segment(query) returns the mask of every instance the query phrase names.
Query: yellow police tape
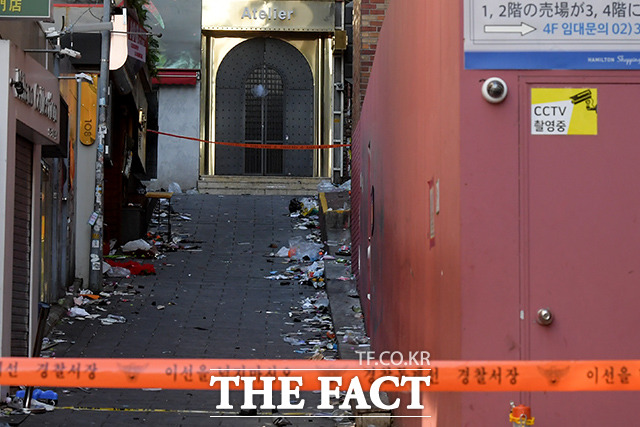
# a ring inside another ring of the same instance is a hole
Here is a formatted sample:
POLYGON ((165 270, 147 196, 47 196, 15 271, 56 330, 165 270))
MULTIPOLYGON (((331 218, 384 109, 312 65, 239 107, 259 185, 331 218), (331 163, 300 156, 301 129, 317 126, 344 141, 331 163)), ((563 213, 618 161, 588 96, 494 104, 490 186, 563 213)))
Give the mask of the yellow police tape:
MULTIPOLYGON (((528 391, 640 391, 640 360, 546 361, 432 361, 430 365, 403 364, 399 366, 375 362, 368 365, 357 360, 319 361, 314 360, 202 359, 27 358, 0 358, 0 384, 18 386, 107 388, 218 389, 224 378, 256 378, 255 388, 260 387, 263 377, 276 377, 271 387, 277 391, 286 377, 298 377, 299 390, 321 390, 321 379, 328 377, 339 377, 344 385, 357 379, 363 390, 369 390, 373 382, 383 377, 408 379, 402 387, 389 380, 377 381, 381 391, 409 391, 415 384, 425 391, 483 392, 528 391), (412 377, 429 378, 429 381, 410 381, 412 377)), ((228 383, 231 390, 244 388, 240 380, 238 384, 228 383)))
MULTIPOLYGON (((239 411, 202 410, 192 409, 169 409, 147 408, 133 408, 125 407, 121 408, 111 407, 98 407, 66 406, 55 406, 55 410, 65 410, 83 412, 121 412, 144 413, 164 413, 187 414, 218 416, 237 416, 239 411)), ((278 411, 277 416, 298 417, 313 417, 317 414, 311 413, 286 411, 282 412, 278 411)), ((275 415, 272 413, 266 414, 257 414, 266 418, 275 415)))
MULTIPOLYGON (((219 414, 221 411, 209 410, 174 409, 143 408, 132 408, 124 407, 126 408, 104 407, 84 407, 62 406, 56 406, 55 410, 62 410, 94 412, 123 412, 146 413, 167 413, 190 414, 202 414, 204 415, 219 414)), ((229 411, 228 415, 233 415, 235 414, 229 411)))

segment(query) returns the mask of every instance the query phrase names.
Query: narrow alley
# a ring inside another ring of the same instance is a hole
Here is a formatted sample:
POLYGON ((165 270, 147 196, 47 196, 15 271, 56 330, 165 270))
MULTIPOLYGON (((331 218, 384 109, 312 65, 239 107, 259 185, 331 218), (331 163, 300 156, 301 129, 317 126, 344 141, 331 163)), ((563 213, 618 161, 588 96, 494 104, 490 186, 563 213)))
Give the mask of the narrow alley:
MULTIPOLYGON (((290 196, 224 196, 183 194, 172 197, 172 235, 178 247, 175 251, 162 252, 158 258, 137 261, 153 264, 156 274, 105 279, 105 291, 99 301, 83 306, 90 315, 75 317, 64 316, 49 335, 49 343, 59 342, 42 353, 48 357, 171 358, 262 358, 267 359, 338 358, 338 344, 345 331, 334 331, 323 281, 270 279, 264 277, 282 275, 290 265, 289 259, 273 256, 279 249, 288 246, 290 238, 321 232, 300 225, 300 219, 290 217, 290 196)), ((206 425, 235 426, 314 425, 322 426, 353 425, 345 411, 333 413, 301 412, 294 414, 250 413, 246 416, 215 410, 220 395, 217 391, 80 389, 56 389, 59 399, 55 411, 28 416, 23 425, 94 425, 99 426, 144 425, 183 426, 206 425)), ((159 217, 160 231, 166 234, 166 217, 159 217)), ((335 263, 339 271, 348 272, 348 265, 327 261, 335 263)), ((230 397, 241 403, 242 393, 236 392, 230 397)), ((159 206, 155 212, 166 212, 166 206, 159 206)), ((318 221, 305 219, 313 228, 318 221)), ((346 321, 358 322, 357 315, 346 321)), ((308 393, 307 399, 313 400, 313 393, 308 393)))

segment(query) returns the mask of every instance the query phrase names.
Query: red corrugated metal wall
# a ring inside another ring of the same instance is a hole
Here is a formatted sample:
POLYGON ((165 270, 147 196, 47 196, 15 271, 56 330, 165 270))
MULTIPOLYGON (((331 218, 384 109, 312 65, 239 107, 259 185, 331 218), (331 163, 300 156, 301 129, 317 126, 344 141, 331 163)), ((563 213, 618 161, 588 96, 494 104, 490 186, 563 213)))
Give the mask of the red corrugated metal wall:
MULTIPOLYGON (((461 314, 460 305, 460 169, 459 165, 460 131, 460 76, 462 53, 461 5, 443 0, 428 1, 391 1, 386 15, 365 100, 354 138, 354 171, 352 175, 354 264, 358 265, 358 285, 374 352, 397 351, 407 354, 413 351, 429 351, 436 359, 456 359, 460 357, 461 314), (429 190, 440 184, 440 212, 436 215, 434 205, 429 202, 429 190), (435 235, 431 236, 430 223, 435 224, 435 235)), ((424 413, 433 417, 420 419, 396 418, 394 422, 400 425, 415 425, 425 421, 438 426, 461 425, 460 394, 435 395, 429 392, 423 399, 424 413)), ((417 415, 415 410, 405 415, 417 415)))
MULTIPOLYGON (((354 249, 359 258, 358 283, 365 309, 373 351, 430 351, 433 359, 496 360, 589 358, 631 358, 638 353, 638 340, 627 340, 618 335, 638 323, 638 313, 624 304, 638 300, 635 273, 638 269, 636 230, 640 204, 624 190, 639 178, 632 159, 637 159, 637 124, 625 116, 640 92, 638 71, 530 70, 465 70, 463 62, 463 2, 405 0, 390 3, 378 44, 374 65, 354 142, 353 221, 354 249), (533 88, 592 88, 598 90, 598 135, 541 136, 530 133, 533 88), (493 76, 503 77, 509 88, 509 97, 501 104, 486 103, 481 94, 482 82, 493 76), (546 307, 560 314, 552 327, 536 324, 536 310, 546 307)), ((531 405, 536 419, 546 426, 565 426, 569 417, 581 426, 623 425, 633 419, 632 408, 639 393, 486 393, 425 393, 422 402, 430 419, 394 419, 397 425, 464 426, 508 426, 507 411, 510 400, 531 405)), ((481 382, 477 371, 467 380, 481 382)))
POLYGON ((363 295, 360 278, 360 266, 359 262, 360 256, 360 224, 361 178, 361 155, 360 151, 361 143, 360 137, 361 133, 357 127, 353 134, 352 138, 351 179, 352 183, 351 188, 351 248, 352 254, 351 258, 352 262, 351 268, 354 275, 355 275, 356 281, 361 297, 365 320, 368 318, 368 304, 365 303, 366 299, 366 294, 363 295))

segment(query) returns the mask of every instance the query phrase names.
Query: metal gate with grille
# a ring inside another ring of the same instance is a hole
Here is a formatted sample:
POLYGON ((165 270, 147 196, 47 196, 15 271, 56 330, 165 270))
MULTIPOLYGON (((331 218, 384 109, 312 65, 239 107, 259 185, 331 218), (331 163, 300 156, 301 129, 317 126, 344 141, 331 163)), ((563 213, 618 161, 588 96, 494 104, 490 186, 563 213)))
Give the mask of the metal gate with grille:
MULTIPOLYGON (((295 47, 281 40, 266 38, 256 38, 241 43, 229 52, 218 69, 216 80, 216 139, 222 141, 241 142, 259 145, 266 144, 313 144, 314 127, 313 106, 313 77, 308 63, 304 57, 295 47)), ((276 175, 313 176, 313 155, 311 150, 274 150, 217 146, 215 154, 215 173, 219 175, 276 175)))
MULTIPOLYGON (((244 98, 245 102, 244 114, 245 136, 245 142, 256 144, 282 144, 284 139, 283 102, 283 80, 277 71, 264 65, 253 70, 245 82, 244 98)), ((245 174, 283 174, 283 154, 281 150, 271 150, 247 148, 245 152, 245 174)))

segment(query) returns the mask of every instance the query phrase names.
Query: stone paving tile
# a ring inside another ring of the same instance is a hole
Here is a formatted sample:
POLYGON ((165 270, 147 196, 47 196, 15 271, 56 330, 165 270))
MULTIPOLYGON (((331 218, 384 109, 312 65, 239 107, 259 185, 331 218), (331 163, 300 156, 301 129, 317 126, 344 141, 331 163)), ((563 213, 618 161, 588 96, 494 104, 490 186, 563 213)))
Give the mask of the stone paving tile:
MULTIPOLYGON (((274 250, 270 245, 287 246, 290 237, 308 234, 307 230, 293 230, 288 213, 289 200, 295 196, 236 196, 182 195, 172 198, 173 211, 191 215, 192 221, 171 220, 174 235, 188 234, 191 240, 199 241, 200 251, 194 252, 184 250, 166 253, 164 258, 152 261, 157 271, 156 276, 138 276, 120 281, 131 284, 137 294, 111 298, 112 304, 106 307, 108 312, 125 316, 127 323, 105 326, 94 320, 62 322, 58 327, 72 343, 63 343, 55 347, 55 355, 60 357, 225 358, 295 358, 303 357, 293 352, 294 348, 282 340, 282 333, 297 331, 299 325, 287 325, 289 308, 298 305, 300 300, 316 293, 312 287, 303 287, 294 282, 287 286, 262 278, 272 271, 283 271, 287 265, 265 256, 274 250)), ((21 425, 28 426, 127 426, 136 425, 179 426, 213 426, 250 427, 272 425, 273 417, 269 414, 260 418, 229 416, 222 418, 211 418, 220 394, 213 390, 202 391, 168 390, 156 391, 96 389, 57 389, 60 397, 59 408, 52 413, 30 417, 21 425), (63 408, 95 408, 84 411, 63 408)), ((290 418, 293 425, 334 426, 335 422, 326 417, 290 418)), ((234 393, 231 401, 241 403, 241 394, 234 393)), ((316 396, 304 392, 304 398, 311 402, 316 396)))

